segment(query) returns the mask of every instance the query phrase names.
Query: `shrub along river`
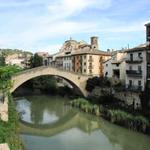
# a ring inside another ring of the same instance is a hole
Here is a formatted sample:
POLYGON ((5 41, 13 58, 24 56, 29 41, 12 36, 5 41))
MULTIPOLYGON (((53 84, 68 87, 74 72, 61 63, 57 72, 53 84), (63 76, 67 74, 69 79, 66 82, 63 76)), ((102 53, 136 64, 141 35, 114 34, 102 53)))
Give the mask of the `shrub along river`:
POLYGON ((65 105, 69 100, 69 99, 57 96, 37 95, 39 96, 28 96, 17 98, 15 98, 16 108, 20 115, 20 134, 26 150, 149 150, 150 146, 150 137, 142 134, 134 132, 129 130, 110 123, 106 121, 99 117, 97 117, 80 112, 76 109, 72 108, 69 106, 65 105))

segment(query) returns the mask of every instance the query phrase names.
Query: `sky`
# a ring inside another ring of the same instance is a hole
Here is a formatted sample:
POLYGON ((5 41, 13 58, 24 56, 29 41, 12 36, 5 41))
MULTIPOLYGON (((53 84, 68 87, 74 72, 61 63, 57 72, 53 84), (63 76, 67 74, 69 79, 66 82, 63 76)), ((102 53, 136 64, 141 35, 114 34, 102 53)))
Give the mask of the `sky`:
POLYGON ((136 46, 145 42, 145 23, 150 22, 150 0, 0 0, 0 48, 8 48, 28 50, 33 52, 42 51, 47 51, 51 54, 59 51, 63 43, 71 37, 75 40, 79 41, 83 40, 90 43, 90 36, 99 36, 99 50, 115 49, 119 50, 128 46, 128 43, 131 48, 136 46))

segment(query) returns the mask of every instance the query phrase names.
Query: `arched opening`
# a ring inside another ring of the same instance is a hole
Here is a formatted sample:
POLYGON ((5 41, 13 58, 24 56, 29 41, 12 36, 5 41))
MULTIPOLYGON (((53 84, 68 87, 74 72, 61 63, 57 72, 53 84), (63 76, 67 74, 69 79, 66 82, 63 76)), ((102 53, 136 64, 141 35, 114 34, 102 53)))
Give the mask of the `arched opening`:
POLYGON ((84 95, 80 88, 74 83, 70 80, 64 77, 57 75, 52 75, 46 74, 48 75, 42 75, 31 78, 27 80, 23 80, 22 83, 15 87, 15 88, 12 92, 12 93, 14 96, 27 95, 32 93, 35 94, 39 94, 43 92, 45 92, 47 94, 60 94, 62 96, 68 95, 69 94, 73 96, 84 96, 84 95), (55 82, 56 83, 51 83, 51 82, 55 82), (56 85, 51 85, 54 84, 56 85))

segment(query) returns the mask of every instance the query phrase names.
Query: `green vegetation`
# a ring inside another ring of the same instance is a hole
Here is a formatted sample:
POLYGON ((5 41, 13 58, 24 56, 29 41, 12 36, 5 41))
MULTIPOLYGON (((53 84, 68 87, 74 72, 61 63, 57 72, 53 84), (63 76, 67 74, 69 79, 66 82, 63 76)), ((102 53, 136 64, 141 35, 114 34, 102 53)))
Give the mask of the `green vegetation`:
POLYGON ((76 99, 72 101, 68 102, 74 107, 75 107, 79 108, 83 111, 87 113, 95 114, 97 116, 101 115, 100 114, 99 106, 95 104, 94 105, 89 102, 83 98, 80 98, 76 99))
POLYGON ((95 114, 97 116, 101 115, 103 117, 108 120, 109 120, 113 123, 123 126, 125 126, 127 128, 131 129, 135 131, 144 132, 142 133, 147 133, 150 128, 150 126, 149 119, 141 115, 134 115, 125 111, 118 109, 109 109, 101 105, 97 105, 93 104, 82 98, 78 98, 80 99, 76 99, 70 102, 70 106, 71 105, 74 107, 78 108, 87 113, 95 114))
POLYGON ((5 56, 16 54, 31 54, 32 56, 32 53, 28 51, 25 51, 17 49, 0 49, 0 51, 4 57, 5 56))
POLYGON ((31 57, 30 61, 31 65, 31 68, 35 68, 36 67, 44 65, 43 64, 43 58, 37 54, 35 54, 31 57))
POLYGON ((22 70, 21 69, 21 68, 17 66, 2 66, 4 67, 0 67, 0 90, 3 94, 3 97, 8 94, 9 90, 10 89, 12 85, 11 80, 10 80, 12 75, 22 70))
POLYGON ((0 55, 0 66, 4 66, 5 64, 5 58, 1 53, 0 55))
POLYGON ((20 140, 19 135, 19 131, 18 124, 19 126, 18 120, 18 116, 16 112, 14 104, 10 96, 9 97, 9 120, 8 122, 4 122, 0 120, 0 143, 8 143, 10 148, 10 150, 22 150, 23 148, 23 146, 20 140))
POLYGON ((95 89, 95 87, 110 87, 111 84, 109 80, 107 79, 109 78, 99 77, 92 77, 94 78, 90 78, 87 80, 86 89, 87 91, 92 92, 93 89, 95 89))
MULTIPOLYGON (((15 107, 12 101, 10 95, 9 98, 9 104, 8 108, 9 112, 8 113, 9 117, 9 121, 7 122, 0 121, 0 143, 4 143, 5 142, 9 144, 11 150, 21 150, 22 148, 21 141, 20 143, 18 132, 18 118, 17 114, 15 110, 15 107)), ((1 90, 3 94, 3 98, 9 95, 9 91, 12 85, 11 80, 10 80, 12 75, 22 70, 19 67, 15 66, 3 66, 5 67, 0 67, 0 92, 1 90)))

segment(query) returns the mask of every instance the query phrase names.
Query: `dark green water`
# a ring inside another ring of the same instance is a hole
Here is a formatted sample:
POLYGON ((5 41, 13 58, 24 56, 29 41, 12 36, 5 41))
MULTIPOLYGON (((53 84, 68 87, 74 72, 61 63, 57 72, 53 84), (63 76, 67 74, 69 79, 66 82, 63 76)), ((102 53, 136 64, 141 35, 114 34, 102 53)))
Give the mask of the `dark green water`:
POLYGON ((150 137, 139 133, 134 132, 112 124, 100 118, 99 118, 79 112, 64 104, 69 100, 61 97, 55 97, 42 95, 40 96, 34 96, 16 99, 16 107, 18 111, 21 115, 20 127, 21 131, 21 137, 25 146, 26 150, 150 150, 150 137))

